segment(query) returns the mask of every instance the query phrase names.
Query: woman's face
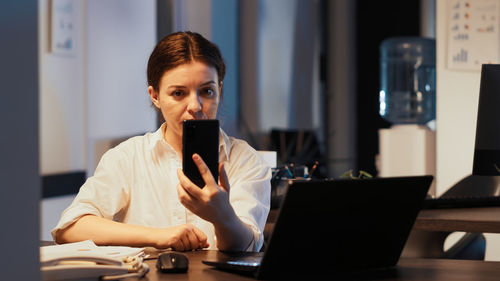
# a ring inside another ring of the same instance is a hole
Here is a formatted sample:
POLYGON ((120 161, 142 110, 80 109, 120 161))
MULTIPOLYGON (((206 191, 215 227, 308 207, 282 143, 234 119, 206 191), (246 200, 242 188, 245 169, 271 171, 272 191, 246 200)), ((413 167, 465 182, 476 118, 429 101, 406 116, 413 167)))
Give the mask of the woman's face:
POLYGON ((154 105, 159 108, 167 124, 167 133, 182 136, 182 124, 184 120, 197 119, 215 119, 220 99, 220 94, 222 86, 218 82, 218 77, 216 69, 203 63, 196 61, 178 66, 164 73, 160 81, 158 91, 149 86, 148 91, 154 105))

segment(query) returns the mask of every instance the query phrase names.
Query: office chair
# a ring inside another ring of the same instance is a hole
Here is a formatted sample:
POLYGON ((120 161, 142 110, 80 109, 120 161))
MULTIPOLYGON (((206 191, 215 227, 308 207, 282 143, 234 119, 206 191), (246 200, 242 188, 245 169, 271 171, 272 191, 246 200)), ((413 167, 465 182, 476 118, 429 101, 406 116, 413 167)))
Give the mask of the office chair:
MULTIPOLYGON (((413 230, 408 240, 402 255, 408 257, 439 258, 459 259, 480 260, 484 260, 486 245, 486 239, 482 233, 466 233, 446 251, 443 250, 444 242, 451 232, 436 232, 413 230)), ((440 197, 457 197, 471 195, 471 187, 480 186, 484 188, 491 187, 491 192, 495 192, 496 183, 494 178, 489 177, 467 176, 458 182, 440 197)))
POLYGON ((324 154, 321 150, 321 146, 315 132, 311 130, 276 129, 272 129, 270 133, 270 145, 269 150, 277 151, 278 161, 278 166, 281 166, 292 163, 296 166, 307 166, 310 170, 317 160, 319 163, 318 168, 314 171, 313 177, 318 178, 326 178, 327 173, 326 158, 324 154))
POLYGON ((450 232, 437 232, 416 230, 412 230, 402 254, 403 257, 430 258, 460 259, 475 260, 484 260, 485 255, 486 241, 484 235, 480 233, 466 233, 448 249, 445 252, 443 248, 446 238, 450 235, 450 232))

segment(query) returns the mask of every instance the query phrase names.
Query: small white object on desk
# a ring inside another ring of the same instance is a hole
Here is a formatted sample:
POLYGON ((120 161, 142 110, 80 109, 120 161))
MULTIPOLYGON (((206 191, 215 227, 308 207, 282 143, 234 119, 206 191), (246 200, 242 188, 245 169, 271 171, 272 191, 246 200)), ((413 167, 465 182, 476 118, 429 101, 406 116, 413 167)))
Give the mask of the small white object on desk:
POLYGON ((269 167, 274 168, 277 166, 277 155, 276 151, 258 151, 261 156, 264 160, 269 166, 269 167))

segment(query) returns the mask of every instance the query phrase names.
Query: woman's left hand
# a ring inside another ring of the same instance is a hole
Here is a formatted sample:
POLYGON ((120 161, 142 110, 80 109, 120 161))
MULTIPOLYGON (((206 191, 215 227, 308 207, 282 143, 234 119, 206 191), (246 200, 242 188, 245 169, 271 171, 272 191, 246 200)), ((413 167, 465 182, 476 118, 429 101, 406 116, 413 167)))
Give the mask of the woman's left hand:
POLYGON ((179 183, 177 187, 178 195, 181 203, 192 212, 202 218, 213 223, 221 222, 234 216, 234 211, 229 202, 229 192, 230 188, 228 179, 222 162, 219 165, 219 185, 210 171, 208 167, 203 160, 198 154, 193 154, 192 159, 197 166, 205 183, 205 187, 201 188, 188 179, 180 168, 177 172, 179 183))

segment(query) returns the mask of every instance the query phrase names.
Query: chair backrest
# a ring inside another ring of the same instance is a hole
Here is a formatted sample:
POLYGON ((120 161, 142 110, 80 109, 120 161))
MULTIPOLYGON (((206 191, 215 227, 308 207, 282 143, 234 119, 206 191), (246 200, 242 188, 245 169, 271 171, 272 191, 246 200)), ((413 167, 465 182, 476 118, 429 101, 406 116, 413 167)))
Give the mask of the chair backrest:
MULTIPOLYGON (((299 165, 304 165, 311 168, 317 160, 321 164, 326 162, 326 158, 321 150, 321 146, 315 132, 312 130, 272 129, 270 135, 270 150, 276 151, 278 156, 278 166, 290 163, 294 163, 297 167, 299 165)), ((316 177, 321 178, 326 178, 326 165, 320 165, 318 169, 315 173, 316 177)))

